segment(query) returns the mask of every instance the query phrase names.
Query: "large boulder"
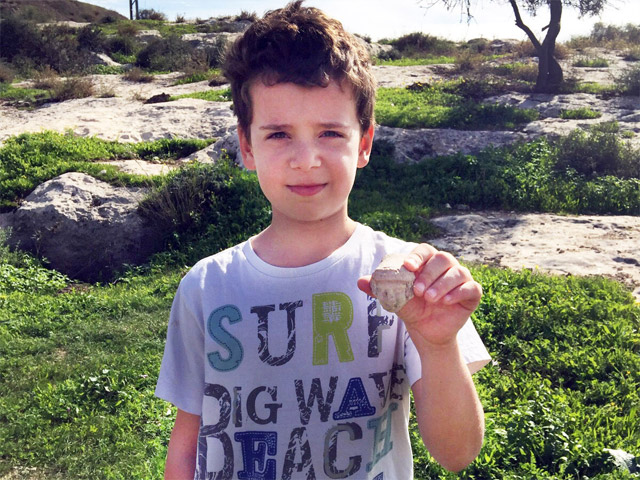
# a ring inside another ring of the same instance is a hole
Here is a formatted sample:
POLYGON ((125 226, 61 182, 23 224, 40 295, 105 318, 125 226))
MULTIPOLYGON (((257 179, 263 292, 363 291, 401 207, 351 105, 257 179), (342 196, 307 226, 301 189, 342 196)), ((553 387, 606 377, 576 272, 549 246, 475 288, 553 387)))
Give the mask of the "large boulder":
POLYGON ((114 272, 127 264, 140 264, 159 248, 161 235, 140 216, 137 207, 145 192, 142 188, 115 187, 85 174, 73 172, 64 174, 42 184, 33 191, 13 214, 9 222, 12 229, 10 244, 46 258, 54 268, 72 278, 90 282, 110 279, 114 272))

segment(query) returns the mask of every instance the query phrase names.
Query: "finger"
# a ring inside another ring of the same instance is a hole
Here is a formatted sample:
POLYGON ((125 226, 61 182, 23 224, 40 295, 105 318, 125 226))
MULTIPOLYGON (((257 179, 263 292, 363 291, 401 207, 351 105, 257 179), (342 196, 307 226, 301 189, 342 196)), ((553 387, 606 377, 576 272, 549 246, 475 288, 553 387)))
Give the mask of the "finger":
MULTIPOLYGON (((449 253, 441 251, 436 251, 423 267, 414 284, 414 293, 418 296, 425 296, 434 282, 450 269, 455 266, 459 266, 457 260, 449 253)), ((426 298, 434 298, 435 296, 431 290, 426 298)))
POLYGON ((457 265, 448 269, 430 285, 427 288, 424 295, 425 299, 432 302, 436 302, 448 295, 450 292, 466 282, 473 280, 470 273, 467 268, 457 265))
POLYGON ((413 249, 405 259, 404 265, 409 271, 416 272, 438 251, 430 245, 424 243, 420 244, 413 249))
POLYGON ((372 297, 374 296, 370 286, 371 275, 367 275, 367 276, 360 277, 357 282, 357 285, 359 289, 368 295, 372 297))
POLYGON ((482 296, 483 291, 481 286, 479 283, 472 280, 464 283, 455 288, 446 294, 443 299, 443 303, 450 305, 458 304, 471 312, 475 310, 479 304, 482 296))

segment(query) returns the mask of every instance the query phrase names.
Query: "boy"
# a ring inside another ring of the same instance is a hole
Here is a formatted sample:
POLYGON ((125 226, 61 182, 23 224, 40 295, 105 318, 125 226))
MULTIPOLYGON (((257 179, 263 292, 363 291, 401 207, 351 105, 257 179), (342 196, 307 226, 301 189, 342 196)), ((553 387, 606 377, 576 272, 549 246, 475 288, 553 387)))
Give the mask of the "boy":
POLYGON ((427 245, 407 244, 350 220, 346 206, 357 169, 368 164, 374 132, 373 115, 375 84, 363 46, 336 21, 297 0, 255 22, 234 45, 226 59, 225 74, 231 83, 242 155, 246 168, 256 170, 260 185, 272 208, 272 220, 268 228, 248 241, 199 262, 182 280, 173 304, 166 348, 156 393, 179 408, 169 445, 165 477, 247 479, 342 478, 403 480, 412 477, 412 458, 408 433, 410 386, 413 392, 421 435, 431 454, 448 470, 461 470, 476 457, 483 441, 483 412, 470 374, 488 362, 488 354, 468 318, 480 302, 481 288, 454 258, 427 245), (416 274, 413 299, 395 315, 382 310, 370 292, 369 275, 386 253, 407 252, 405 267, 416 274))

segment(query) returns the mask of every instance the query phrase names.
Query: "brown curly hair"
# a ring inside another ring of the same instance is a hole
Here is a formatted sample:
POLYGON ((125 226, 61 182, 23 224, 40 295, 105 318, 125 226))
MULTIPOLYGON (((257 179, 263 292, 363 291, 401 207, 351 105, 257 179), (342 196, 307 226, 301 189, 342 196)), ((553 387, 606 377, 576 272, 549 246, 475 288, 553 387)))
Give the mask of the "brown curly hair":
POLYGON ((267 85, 289 82, 304 86, 314 86, 327 87, 332 80, 343 86, 351 88, 356 104, 356 110, 362 134, 374 123, 374 111, 376 83, 370 68, 370 59, 366 48, 356 37, 345 31, 341 23, 315 8, 302 6, 303 0, 295 0, 283 8, 267 12, 263 18, 253 23, 243 35, 231 47, 227 53, 223 67, 223 74, 230 81, 235 113, 239 126, 248 136, 252 117, 250 86, 257 77, 267 85))

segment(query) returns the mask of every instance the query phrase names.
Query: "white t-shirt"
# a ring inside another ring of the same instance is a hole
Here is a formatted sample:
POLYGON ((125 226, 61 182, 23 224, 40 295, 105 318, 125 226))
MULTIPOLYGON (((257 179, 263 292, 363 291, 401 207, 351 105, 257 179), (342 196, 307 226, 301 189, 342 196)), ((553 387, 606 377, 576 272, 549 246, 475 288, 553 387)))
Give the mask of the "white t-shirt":
MULTIPOLYGON (((199 261, 183 279, 174 300, 156 394, 184 411, 201 416, 196 478, 281 479, 341 478, 399 480, 413 478, 413 465, 408 430, 411 386, 421 375, 420 359, 402 322, 357 288, 356 279, 371 273, 387 253, 411 251, 415 245, 388 236, 359 224, 350 239, 330 256, 317 263, 297 268, 275 267, 262 261, 254 252, 249 241, 199 261)), ((478 367, 488 362, 489 355, 469 320, 457 336, 466 362, 478 367)))

